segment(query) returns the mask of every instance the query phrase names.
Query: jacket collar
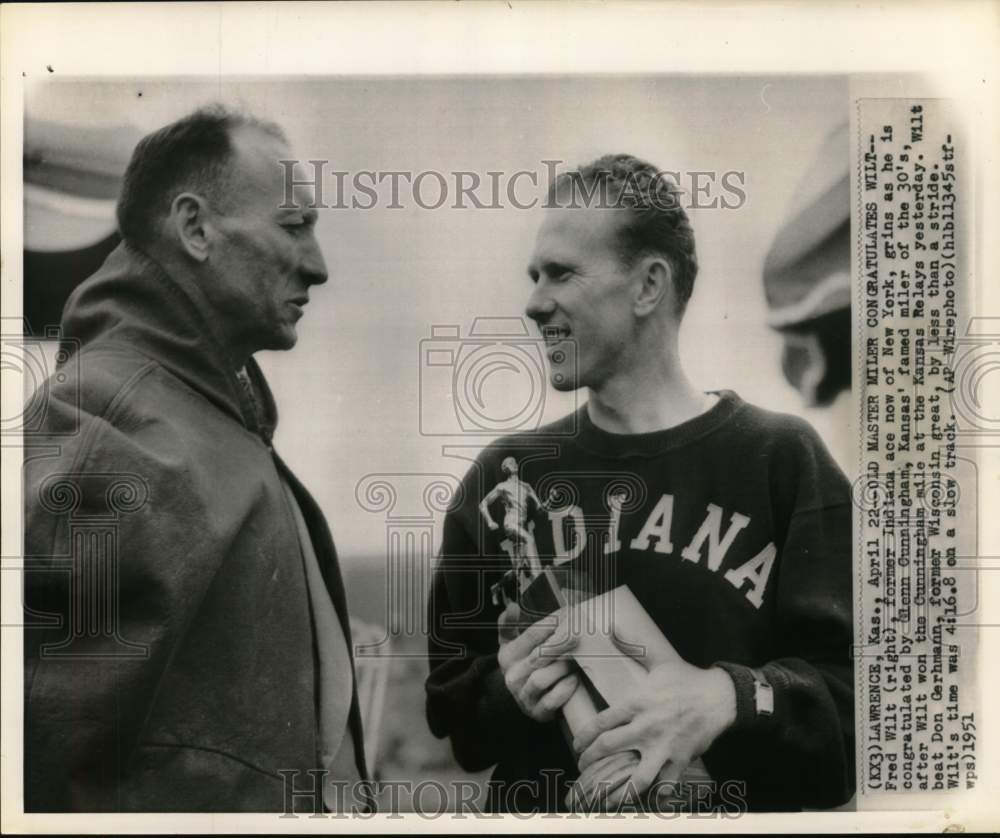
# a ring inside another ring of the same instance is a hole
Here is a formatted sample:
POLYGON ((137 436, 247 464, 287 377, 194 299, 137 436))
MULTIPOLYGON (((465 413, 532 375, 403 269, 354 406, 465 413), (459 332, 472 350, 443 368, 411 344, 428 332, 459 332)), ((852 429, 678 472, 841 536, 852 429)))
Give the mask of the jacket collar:
POLYGON ((149 255, 122 242, 108 257, 100 269, 77 288, 66 303, 62 319, 62 336, 78 341, 81 352, 99 344, 125 344, 155 360, 218 407, 270 444, 277 422, 277 411, 271 392, 258 365, 251 357, 246 367, 250 392, 239 383, 236 371, 232 369, 217 324, 217 317, 200 288, 190 278, 171 276, 149 255))

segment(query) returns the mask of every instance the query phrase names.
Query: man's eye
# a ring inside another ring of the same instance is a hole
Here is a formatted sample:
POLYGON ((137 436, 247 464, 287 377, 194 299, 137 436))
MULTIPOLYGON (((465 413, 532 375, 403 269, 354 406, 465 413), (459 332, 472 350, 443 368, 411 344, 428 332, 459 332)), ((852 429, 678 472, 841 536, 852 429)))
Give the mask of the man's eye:
POLYGON ((563 282, 569 279, 573 273, 572 269, 566 268, 551 269, 545 269, 542 273, 534 272, 529 272, 529 278, 533 284, 538 284, 543 278, 549 282, 563 282))

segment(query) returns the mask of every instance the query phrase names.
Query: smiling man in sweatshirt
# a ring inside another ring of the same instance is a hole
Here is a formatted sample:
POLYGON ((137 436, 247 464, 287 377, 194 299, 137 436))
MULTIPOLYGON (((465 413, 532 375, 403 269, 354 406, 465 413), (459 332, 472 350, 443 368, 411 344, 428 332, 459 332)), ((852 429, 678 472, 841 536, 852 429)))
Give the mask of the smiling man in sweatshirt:
POLYGON ((469 771, 495 766, 488 801, 497 810, 546 811, 564 808, 567 790, 578 774, 614 752, 634 752, 628 782, 605 800, 612 807, 627 789, 642 794, 657 781, 678 779, 688 764, 701 757, 715 785, 713 800, 757 811, 831 807, 850 799, 854 785, 850 495, 848 483, 813 430, 803 420, 758 409, 731 391, 701 392, 686 378, 678 352, 678 332, 698 272, 693 232, 676 189, 647 162, 616 154, 560 176, 554 183, 527 272, 535 285, 525 310, 545 335, 551 384, 561 390, 585 389, 589 400, 577 412, 549 426, 499 439, 482 452, 447 516, 431 596, 427 715, 434 734, 450 737, 457 760, 469 771), (543 563, 584 573, 605 589, 626 584, 680 656, 642 655, 647 680, 629 701, 608 707, 569 742, 557 723, 559 710, 582 683, 571 658, 572 640, 553 641, 554 624, 512 633, 513 609, 491 604, 489 592, 509 564, 501 535, 484 527, 477 507, 488 489, 503 479, 502 463, 516 456, 522 480, 544 498, 554 479, 571 488, 569 501, 535 523, 534 534, 543 563))

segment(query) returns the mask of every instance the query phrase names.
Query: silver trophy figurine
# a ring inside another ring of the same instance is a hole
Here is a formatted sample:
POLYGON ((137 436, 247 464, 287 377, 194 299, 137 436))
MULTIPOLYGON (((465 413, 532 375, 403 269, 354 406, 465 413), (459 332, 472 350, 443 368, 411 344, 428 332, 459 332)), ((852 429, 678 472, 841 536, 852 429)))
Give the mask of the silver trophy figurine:
MULTIPOLYGON (((501 465, 505 478, 480 501, 479 510, 491 532, 501 528, 490 512, 490 507, 498 502, 503 509, 503 530, 513 565, 491 589, 493 604, 503 606, 516 602, 526 623, 562 608, 576 609, 571 624, 581 628, 573 658, 581 673, 581 684, 561 709, 561 727, 570 744, 578 731, 605 708, 625 701, 647 674, 641 663, 621 651, 611 638, 616 626, 628 626, 628 637, 640 639, 645 647, 654 644, 660 649, 673 648, 626 585, 596 595, 585 576, 568 568, 542 564, 534 537, 535 517, 554 509, 554 491, 544 503, 529 484, 520 478, 516 458, 506 456, 501 465)), ((608 793, 628 780, 639 761, 637 751, 627 751, 607 756, 590 768, 608 793)), ((655 800, 646 800, 648 807, 682 809, 687 798, 674 790, 660 788, 655 800)), ((712 781, 700 758, 687 766, 679 785, 712 781)), ((617 493, 608 496, 609 511, 624 504, 625 497, 617 493)))

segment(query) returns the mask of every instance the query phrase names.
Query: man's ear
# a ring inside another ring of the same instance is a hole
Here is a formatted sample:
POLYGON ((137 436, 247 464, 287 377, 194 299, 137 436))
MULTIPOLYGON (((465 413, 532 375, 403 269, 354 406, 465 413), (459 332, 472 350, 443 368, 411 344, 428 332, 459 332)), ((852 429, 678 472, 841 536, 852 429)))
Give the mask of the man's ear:
POLYGON ((172 202, 169 220, 170 229, 185 252, 196 261, 202 262, 207 259, 209 231, 208 206, 204 199, 192 193, 186 192, 177 196, 172 202))
POLYGON ((673 296, 673 283, 672 270, 668 261, 660 256, 650 256, 641 260, 637 268, 637 279, 640 284, 634 302, 634 311, 637 316, 648 316, 660 306, 668 305, 673 296))

